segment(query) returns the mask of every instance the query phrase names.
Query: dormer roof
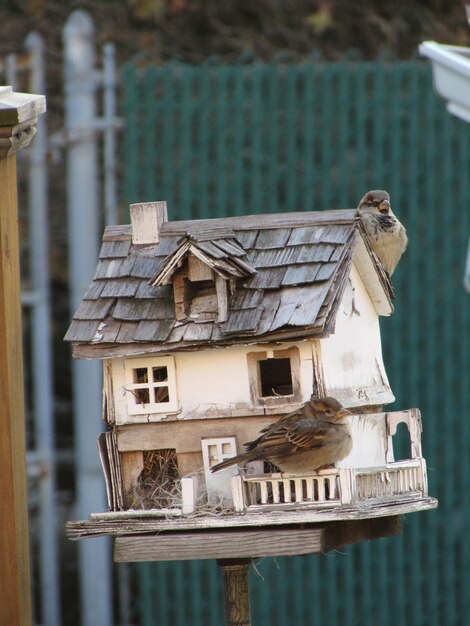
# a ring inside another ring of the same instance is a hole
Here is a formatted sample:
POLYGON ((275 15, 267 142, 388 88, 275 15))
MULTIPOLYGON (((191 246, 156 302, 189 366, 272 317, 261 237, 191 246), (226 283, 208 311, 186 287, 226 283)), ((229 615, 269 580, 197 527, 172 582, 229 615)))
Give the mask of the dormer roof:
POLYGON ((177 269, 182 266, 189 255, 193 255, 222 278, 228 279, 245 277, 256 273, 255 267, 250 263, 245 250, 237 240, 235 234, 231 229, 221 228, 214 228, 200 229, 196 227, 187 231, 186 235, 180 239, 174 252, 160 260, 155 276, 151 281, 152 286, 170 285, 172 277, 177 269))
POLYGON ((65 338, 74 343, 74 356, 97 357, 186 349, 232 344, 328 336, 333 330, 340 301, 354 262, 379 316, 392 313, 393 291, 388 277, 371 248, 355 210, 292 213, 167 222, 161 224, 158 243, 133 244, 131 226, 106 227, 95 277, 83 298, 65 338), (176 319, 172 279, 189 255, 193 255, 230 283, 226 319, 176 319))

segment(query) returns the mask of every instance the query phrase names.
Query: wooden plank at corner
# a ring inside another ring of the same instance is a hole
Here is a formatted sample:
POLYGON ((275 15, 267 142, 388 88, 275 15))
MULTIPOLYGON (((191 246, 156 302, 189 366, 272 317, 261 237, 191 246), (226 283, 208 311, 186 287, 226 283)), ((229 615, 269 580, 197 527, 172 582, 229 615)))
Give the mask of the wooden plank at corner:
POLYGON ((271 556, 282 556, 301 555, 322 552, 323 528, 295 529, 288 529, 211 532, 174 533, 146 536, 116 537, 114 549, 114 561, 119 562, 144 561, 161 561, 209 559, 253 558, 271 556))
POLYGON ((325 526, 323 542, 325 552, 340 548, 340 547, 361 541, 400 535, 402 533, 401 516, 382 517, 369 519, 332 522, 325 526))
POLYGON ((0 588, 0 624, 12 626, 29 626, 31 622, 31 601, 30 592, 28 519, 26 481, 26 468, 22 360, 22 345, 17 202, 16 181, 16 160, 15 155, 0 159, 0 347, 0 495, 1 509, 0 526, 0 569, 2 581, 0 588))
POLYGON ((401 516, 391 516, 385 518, 332 522, 325 525, 318 525, 305 528, 261 529, 253 530, 232 530, 213 532, 184 532, 139 536, 122 536, 116 538, 114 548, 114 561, 120 562, 163 561, 205 559, 229 559, 286 556, 292 556, 327 552, 356 542, 401 534, 401 516))

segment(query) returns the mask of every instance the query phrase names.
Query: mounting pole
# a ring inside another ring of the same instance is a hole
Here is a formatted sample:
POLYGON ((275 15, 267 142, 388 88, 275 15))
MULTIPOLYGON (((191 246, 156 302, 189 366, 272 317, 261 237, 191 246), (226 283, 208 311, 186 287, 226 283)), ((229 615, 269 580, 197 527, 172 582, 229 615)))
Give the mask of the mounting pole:
POLYGON ((22 349, 18 222, 16 167, 16 152, 30 143, 36 132, 37 117, 46 110, 45 96, 16 93, 9 87, 0 87, 0 347, 0 512, 0 570, 2 582, 0 586, 0 623, 12 626, 30 626, 32 621, 29 556, 28 513, 27 496, 22 349))
POLYGON ((249 596, 248 569, 252 559, 229 559, 225 560, 216 560, 222 571, 223 578, 225 617, 225 622, 226 626, 251 626, 249 596))

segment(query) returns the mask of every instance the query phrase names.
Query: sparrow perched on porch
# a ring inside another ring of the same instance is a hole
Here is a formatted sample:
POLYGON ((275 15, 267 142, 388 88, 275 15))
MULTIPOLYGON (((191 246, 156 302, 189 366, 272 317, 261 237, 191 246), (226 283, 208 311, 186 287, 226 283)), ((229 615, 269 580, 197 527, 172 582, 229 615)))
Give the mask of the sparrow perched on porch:
POLYGON ((357 210, 363 224, 373 250, 390 276, 392 275, 407 245, 408 241, 406 230, 396 217, 392 211, 388 192, 381 190, 371 190, 364 195, 359 204, 357 210))
POLYGON ((348 417, 351 413, 332 397, 319 397, 312 395, 309 401, 301 407, 261 430, 259 438, 245 444, 247 451, 213 466, 210 471, 215 472, 235 464, 261 460, 271 462, 284 472, 300 474, 309 473, 322 467, 331 465, 347 456, 353 447, 348 417))

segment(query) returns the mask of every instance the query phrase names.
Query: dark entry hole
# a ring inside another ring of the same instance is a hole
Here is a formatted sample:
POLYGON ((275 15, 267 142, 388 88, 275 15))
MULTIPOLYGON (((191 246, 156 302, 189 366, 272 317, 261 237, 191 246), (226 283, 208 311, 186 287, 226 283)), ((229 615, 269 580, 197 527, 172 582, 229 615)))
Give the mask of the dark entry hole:
POLYGON ((293 391, 291 368, 291 363, 289 358, 270 358, 268 359, 259 361, 259 365, 261 389, 261 394, 263 397, 270 396, 282 396, 291 395, 293 391))

